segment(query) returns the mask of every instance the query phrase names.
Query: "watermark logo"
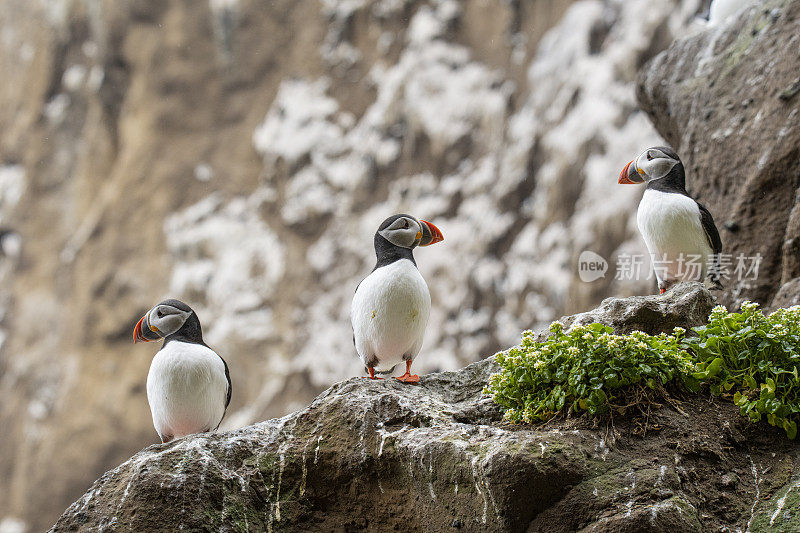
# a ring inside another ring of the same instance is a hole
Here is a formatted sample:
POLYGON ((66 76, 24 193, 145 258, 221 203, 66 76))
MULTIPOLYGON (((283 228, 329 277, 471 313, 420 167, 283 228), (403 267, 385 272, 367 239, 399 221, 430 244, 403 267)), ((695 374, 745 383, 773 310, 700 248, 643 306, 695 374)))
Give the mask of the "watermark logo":
MULTIPOLYGON (((763 256, 757 253, 753 257, 742 254, 721 254, 709 256, 704 260, 703 256, 692 254, 680 254, 676 257, 656 256, 649 257, 644 254, 636 254, 620 253, 616 260, 614 279, 618 281, 634 281, 643 279, 650 280, 657 274, 660 279, 700 280, 704 267, 707 273, 718 280, 755 281, 758 277, 759 269, 763 256)), ((608 262, 601 256, 587 249, 581 253, 578 260, 578 268, 579 278, 584 282, 591 282, 605 276, 608 269, 608 262)))
POLYGON ((603 277, 608 269, 608 262, 601 256, 593 251, 585 250, 580 255, 578 259, 578 273, 582 282, 591 282, 603 277))

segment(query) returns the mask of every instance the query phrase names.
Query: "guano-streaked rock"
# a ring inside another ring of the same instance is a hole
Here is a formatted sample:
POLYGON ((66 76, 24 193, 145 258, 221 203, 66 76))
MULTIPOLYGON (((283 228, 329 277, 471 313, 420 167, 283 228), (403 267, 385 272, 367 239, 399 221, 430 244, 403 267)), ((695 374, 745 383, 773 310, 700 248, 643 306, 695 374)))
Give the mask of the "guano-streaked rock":
MULTIPOLYGON (((198 530, 233 531, 312 531, 357 530, 449 531, 460 525, 466 531, 692 532, 761 523, 786 506, 766 496, 790 490, 790 476, 800 463, 800 445, 786 440, 781 431, 765 425, 748 425, 732 404, 688 397, 677 410, 667 405, 651 414, 648 433, 642 435, 642 420, 616 420, 614 425, 594 427, 585 418, 532 427, 504 425, 499 409, 480 392, 495 367, 493 357, 456 371, 425 375, 419 386, 354 378, 334 385, 302 410, 281 418, 214 435, 188 437, 169 444, 151 446, 100 478, 58 521, 51 531, 151 531, 198 530)), ((593 317, 624 329, 654 330, 658 313, 665 328, 695 326, 710 309, 711 297, 699 284, 680 284, 665 295, 608 301, 593 317)), ((791 512, 787 523, 797 524, 791 512)))

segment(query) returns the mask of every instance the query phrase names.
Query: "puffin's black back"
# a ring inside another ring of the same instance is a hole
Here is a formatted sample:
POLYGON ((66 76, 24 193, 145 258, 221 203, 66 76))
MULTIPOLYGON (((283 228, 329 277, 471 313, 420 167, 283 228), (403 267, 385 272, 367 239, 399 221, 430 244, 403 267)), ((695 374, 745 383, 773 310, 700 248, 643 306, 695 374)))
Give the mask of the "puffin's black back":
POLYGON ((400 217, 404 217, 415 218, 410 215, 404 214, 398 214, 390 217, 383 221, 376 232, 374 238, 374 244, 377 260, 376 265, 373 270, 390 264, 401 259, 408 259, 416 266, 411 249, 395 245, 383 237, 379 232, 385 229, 400 217))

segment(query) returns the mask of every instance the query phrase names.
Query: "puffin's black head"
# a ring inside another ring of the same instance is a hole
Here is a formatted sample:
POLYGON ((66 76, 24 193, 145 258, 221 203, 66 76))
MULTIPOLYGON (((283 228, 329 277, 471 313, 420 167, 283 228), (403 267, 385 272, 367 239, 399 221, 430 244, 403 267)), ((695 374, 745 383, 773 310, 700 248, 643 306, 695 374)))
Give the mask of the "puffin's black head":
POLYGON ((629 162, 624 168, 620 174, 618 181, 621 184, 638 184, 648 182, 668 176, 675 169, 682 171, 683 167, 682 163, 678 155, 671 148, 663 146, 649 148, 646 150, 635 159, 629 162))
POLYGON ((408 259, 414 262, 412 251, 416 246, 427 246, 442 241, 443 237, 441 231, 431 223, 406 214, 397 214, 388 218, 381 223, 374 237, 374 245, 377 258, 376 268, 389 264, 399 259, 408 259))
POLYGON ((381 223, 376 234, 376 244, 380 236, 391 244, 404 248, 412 249, 418 246, 427 246, 442 241, 443 237, 441 231, 434 225, 428 222, 406 214, 397 214, 388 218, 381 223))
POLYGON ((159 303, 145 314, 137 323, 134 329, 133 336, 134 342, 148 342, 172 336, 179 336, 187 340, 202 343, 202 334, 200 324, 196 314, 187 304, 175 299, 168 299, 159 303))

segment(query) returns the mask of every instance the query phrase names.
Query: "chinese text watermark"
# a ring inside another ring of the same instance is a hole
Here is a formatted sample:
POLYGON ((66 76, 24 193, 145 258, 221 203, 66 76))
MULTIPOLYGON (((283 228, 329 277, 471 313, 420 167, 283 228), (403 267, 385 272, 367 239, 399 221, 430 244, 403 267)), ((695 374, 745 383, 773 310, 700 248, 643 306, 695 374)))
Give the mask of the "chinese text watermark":
MULTIPOLYGON (((725 253, 708 256, 706 260, 700 254, 680 254, 675 258, 669 258, 665 255, 660 257, 655 255, 648 259, 648 254, 638 254, 620 253, 616 260, 614 279, 620 281, 634 281, 653 278, 656 273, 660 279, 671 278, 700 281, 704 270, 719 280, 730 280, 745 281, 757 279, 761 262, 763 258, 762 254, 748 255, 741 253, 735 255, 725 253)), ((597 253, 586 250, 581 253, 578 259, 578 275, 583 282, 591 282, 605 276, 609 266, 607 261, 597 253)))

